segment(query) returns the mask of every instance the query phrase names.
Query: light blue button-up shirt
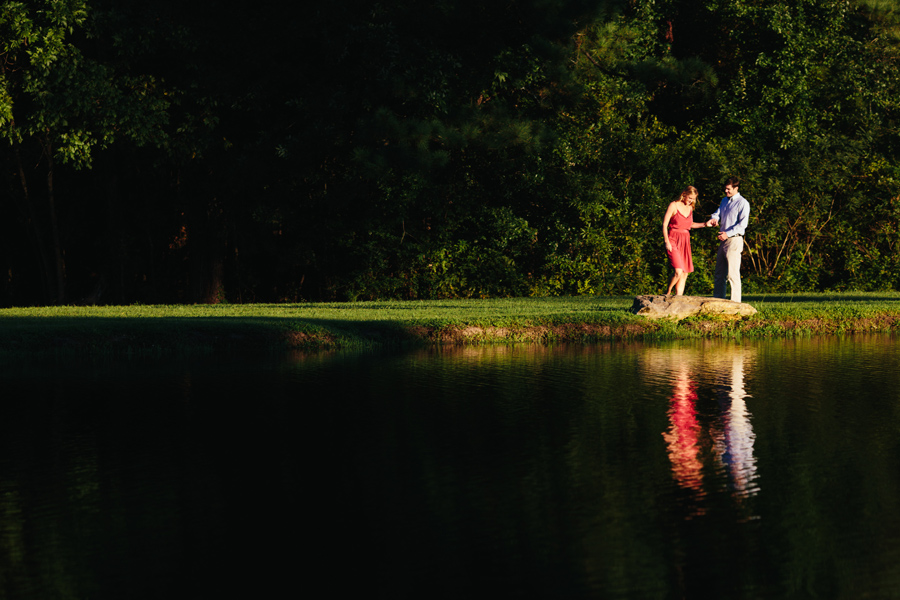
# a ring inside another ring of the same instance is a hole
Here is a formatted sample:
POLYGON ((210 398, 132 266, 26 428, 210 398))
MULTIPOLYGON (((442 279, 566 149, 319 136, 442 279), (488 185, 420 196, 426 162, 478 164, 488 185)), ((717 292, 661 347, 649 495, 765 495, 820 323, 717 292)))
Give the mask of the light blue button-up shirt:
POLYGON ((730 198, 726 197, 722 198, 719 208, 711 217, 719 222, 719 231, 724 232, 730 237, 738 235, 744 235, 749 219, 750 207, 749 202, 737 192, 730 198))

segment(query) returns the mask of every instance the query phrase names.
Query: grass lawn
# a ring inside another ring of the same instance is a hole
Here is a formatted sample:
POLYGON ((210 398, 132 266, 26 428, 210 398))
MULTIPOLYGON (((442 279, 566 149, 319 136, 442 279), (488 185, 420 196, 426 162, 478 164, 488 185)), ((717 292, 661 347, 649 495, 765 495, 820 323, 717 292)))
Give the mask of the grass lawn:
POLYGON ((864 293, 749 295, 743 299, 760 311, 756 315, 735 321, 722 318, 691 318, 678 322, 649 320, 629 313, 634 297, 597 297, 525 298, 284 304, 46 307, 0 309, 0 352, 68 351, 131 352, 253 347, 266 348, 294 348, 375 347, 400 344, 523 342, 585 342, 613 339, 673 339, 699 337, 768 337, 895 330, 900 328, 900 292, 864 293))

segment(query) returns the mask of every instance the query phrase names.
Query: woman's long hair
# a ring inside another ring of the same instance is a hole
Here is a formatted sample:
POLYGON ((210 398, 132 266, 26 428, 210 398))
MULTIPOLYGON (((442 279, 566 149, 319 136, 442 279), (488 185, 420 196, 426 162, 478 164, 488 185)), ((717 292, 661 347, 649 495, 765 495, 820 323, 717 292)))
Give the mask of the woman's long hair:
POLYGON ((697 197, 692 205, 692 209, 695 210, 699 205, 698 198, 699 200, 699 194, 697 188, 689 184, 680 194, 676 201, 683 202, 686 197, 692 195, 697 195, 697 197))

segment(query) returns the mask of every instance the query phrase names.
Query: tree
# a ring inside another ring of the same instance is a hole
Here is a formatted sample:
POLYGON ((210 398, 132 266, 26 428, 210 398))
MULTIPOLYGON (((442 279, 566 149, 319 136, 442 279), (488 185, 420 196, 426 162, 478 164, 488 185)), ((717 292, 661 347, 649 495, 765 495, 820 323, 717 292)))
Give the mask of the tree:
POLYGON ((29 2, 5 2, 0 9, 0 39, 4 40, 0 53, 0 128, 14 155, 21 186, 21 197, 42 259, 46 297, 52 302, 66 302, 66 259, 59 217, 56 175, 58 163, 70 164, 77 168, 90 167, 94 152, 109 147, 118 137, 128 137, 142 143, 157 134, 165 122, 168 103, 153 77, 120 74, 111 66, 86 56, 75 42, 84 42, 89 11, 87 0, 34 0, 29 2), (45 205, 41 205, 29 180, 30 174, 23 155, 40 157, 45 178, 45 205))

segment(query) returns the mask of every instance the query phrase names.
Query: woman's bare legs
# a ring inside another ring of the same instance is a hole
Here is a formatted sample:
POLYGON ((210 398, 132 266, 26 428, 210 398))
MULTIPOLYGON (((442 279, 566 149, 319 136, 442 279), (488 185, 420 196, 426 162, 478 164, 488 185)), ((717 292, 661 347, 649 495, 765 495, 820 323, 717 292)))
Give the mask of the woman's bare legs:
POLYGON ((684 294, 685 286, 688 273, 681 271, 680 274, 680 278, 676 286, 676 295, 681 296, 684 294))
POLYGON ((687 275, 681 268, 676 268, 675 273, 669 283, 668 289, 666 295, 668 296, 672 294, 673 287, 676 289, 676 295, 683 295, 687 275))
POLYGON ((679 268, 675 268, 675 273, 669 283, 669 286, 666 295, 671 296, 674 287, 677 295, 679 296, 683 295, 686 283, 688 273, 679 268))

